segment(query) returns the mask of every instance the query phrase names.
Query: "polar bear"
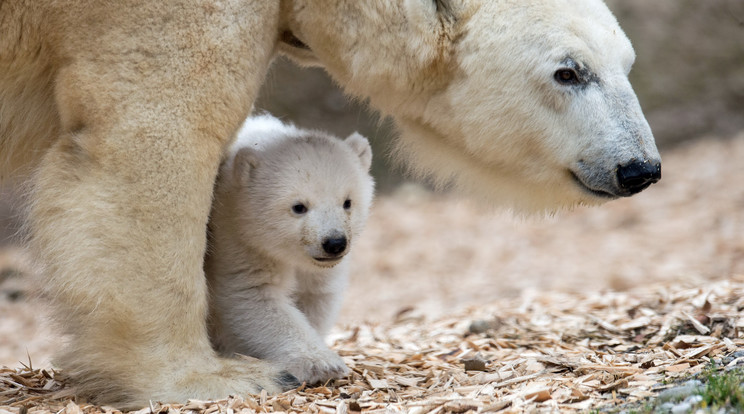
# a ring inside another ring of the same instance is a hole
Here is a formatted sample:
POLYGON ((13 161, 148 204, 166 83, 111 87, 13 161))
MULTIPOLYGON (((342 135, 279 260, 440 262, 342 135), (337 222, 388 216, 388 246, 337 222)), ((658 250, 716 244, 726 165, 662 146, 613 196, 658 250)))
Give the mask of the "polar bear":
POLYGON ((209 225, 209 242, 205 264, 205 271, 210 289, 210 335, 217 349, 224 355, 242 354, 274 362, 292 374, 301 382, 314 383, 346 375, 349 371, 340 357, 325 345, 323 338, 333 324, 341 304, 342 294, 347 282, 351 244, 359 235, 367 219, 375 184, 369 173, 372 154, 368 141, 356 132, 343 140, 318 132, 298 129, 267 115, 247 119, 219 171, 209 225))
POLYGON ((0 6, 0 179, 27 179, 29 243, 55 314, 72 343, 57 355, 56 364, 69 374, 82 397, 123 408, 142 406, 152 399, 166 402, 227 397, 265 389, 272 393, 295 385, 294 377, 269 362, 221 357, 213 350, 206 330, 207 286, 202 268, 213 185, 221 158, 250 109, 272 58, 280 52, 305 64, 323 66, 346 91, 394 118, 401 130, 398 153, 416 173, 454 184, 491 204, 540 211, 582 204, 596 204, 637 193, 661 178, 661 163, 653 138, 627 76, 634 60, 633 47, 602 0, 166 0, 162 1, 4 0, 0 6))

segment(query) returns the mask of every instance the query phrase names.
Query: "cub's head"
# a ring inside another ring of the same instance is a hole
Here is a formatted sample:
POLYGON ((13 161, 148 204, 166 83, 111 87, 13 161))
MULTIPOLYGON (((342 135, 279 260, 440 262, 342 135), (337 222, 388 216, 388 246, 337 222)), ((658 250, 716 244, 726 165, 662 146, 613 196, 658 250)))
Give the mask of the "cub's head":
POLYGON ((402 130, 398 151, 416 173, 430 176, 442 183, 452 183, 490 202, 530 210, 542 210, 579 204, 597 204, 610 199, 633 195, 661 178, 660 158, 650 129, 627 77, 635 58, 631 44, 602 0, 416 0, 382 1, 290 0, 283 11, 286 22, 280 50, 302 62, 322 64, 350 93, 370 97, 371 103, 394 117, 402 130))
POLYGON ((352 242, 360 233, 366 222, 373 195, 373 181, 368 171, 371 163, 371 149, 367 139, 356 133, 343 140, 317 132, 297 130, 291 127, 290 134, 253 146, 246 146, 236 152, 231 164, 240 199, 239 215, 245 245, 259 249, 277 260, 305 267, 311 266, 330 267, 338 263, 350 250, 352 242))

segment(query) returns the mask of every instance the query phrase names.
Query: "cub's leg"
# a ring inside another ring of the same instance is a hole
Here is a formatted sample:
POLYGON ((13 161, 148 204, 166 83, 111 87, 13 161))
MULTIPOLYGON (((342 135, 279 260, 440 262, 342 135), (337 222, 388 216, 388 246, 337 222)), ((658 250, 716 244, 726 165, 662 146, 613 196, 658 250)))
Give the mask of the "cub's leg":
POLYGON ((71 376, 80 393, 94 401, 126 408, 145 406, 149 401, 182 402, 189 398, 208 399, 268 390, 273 393, 293 386, 294 377, 262 361, 219 358, 211 347, 206 330, 207 290, 202 268, 206 224, 214 179, 222 151, 248 110, 273 49, 272 34, 248 36, 244 29, 253 26, 272 32, 270 15, 262 23, 243 19, 240 11, 215 8, 201 10, 199 1, 188 6, 159 2, 132 3, 122 2, 65 2, 50 29, 64 32, 55 51, 62 57, 55 81, 55 97, 63 131, 40 163, 29 213, 33 248, 42 267, 46 293, 54 303, 56 315, 71 338, 70 346, 58 357, 57 364, 71 376), (88 8, 116 8, 87 19, 88 8), (111 23, 99 16, 116 16, 111 23))
POLYGON ((336 266, 330 269, 324 269, 316 271, 299 271, 297 291, 293 296, 295 305, 305 316, 311 325, 323 339, 336 320, 343 301, 343 294, 346 289, 350 259, 346 258, 336 266))
POLYGON ((275 361, 303 382, 314 383, 344 376, 348 373, 348 369, 342 359, 325 345, 323 340, 310 324, 306 318, 280 288, 268 285, 240 289, 240 281, 236 279, 246 277, 239 275, 235 279, 221 281, 223 289, 217 284, 213 297, 216 314, 220 315, 221 321, 217 321, 223 331, 221 337, 221 350, 226 353, 237 353, 275 361))

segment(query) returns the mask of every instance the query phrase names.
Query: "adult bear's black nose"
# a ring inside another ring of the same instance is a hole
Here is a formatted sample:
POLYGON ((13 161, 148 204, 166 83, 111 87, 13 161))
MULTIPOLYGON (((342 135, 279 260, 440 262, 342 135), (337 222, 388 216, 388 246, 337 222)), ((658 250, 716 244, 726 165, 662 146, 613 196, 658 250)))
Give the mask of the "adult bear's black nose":
POLYGON ((635 194, 643 190, 652 184, 658 182, 661 178, 661 163, 658 161, 634 161, 625 165, 618 166, 617 174, 619 186, 630 195, 635 194))
POLYGON ((325 239, 322 243, 323 250, 327 253, 333 255, 337 255, 341 253, 346 249, 347 245, 347 240, 345 236, 341 236, 343 237, 331 238, 325 239))

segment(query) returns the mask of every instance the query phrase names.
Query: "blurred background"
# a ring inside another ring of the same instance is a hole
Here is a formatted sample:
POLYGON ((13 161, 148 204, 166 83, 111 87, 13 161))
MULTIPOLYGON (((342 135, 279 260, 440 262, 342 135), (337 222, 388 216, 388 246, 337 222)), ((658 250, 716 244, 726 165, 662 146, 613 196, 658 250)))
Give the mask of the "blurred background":
MULTIPOLYGON (((360 102, 348 98, 321 69, 302 69, 279 57, 267 79, 256 107, 302 127, 328 130, 342 137, 356 130, 371 139, 375 156, 373 170, 378 186, 378 198, 365 234, 354 247, 354 274, 340 323, 353 323, 362 319, 383 321, 414 312, 431 318, 460 306, 474 306, 497 297, 523 295, 536 290, 585 291, 621 290, 653 283, 696 283, 704 286, 708 280, 732 277, 744 271, 744 0, 611 0, 607 1, 633 43, 638 57, 630 76, 664 159, 664 180, 636 197, 615 201, 603 207, 559 213, 554 217, 521 219, 502 212, 489 211, 447 194, 432 194, 422 185, 410 183, 386 156, 395 126, 360 102)), ((35 361, 45 361, 60 339, 50 334, 37 307, 29 300, 28 267, 23 254, 12 241, 21 224, 17 210, 11 208, 16 198, 8 188, 0 190, 0 365, 25 360, 27 351, 35 361)))

